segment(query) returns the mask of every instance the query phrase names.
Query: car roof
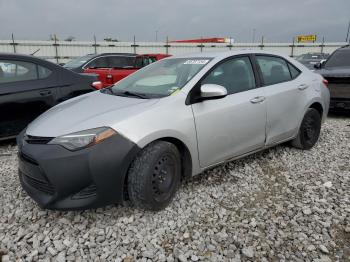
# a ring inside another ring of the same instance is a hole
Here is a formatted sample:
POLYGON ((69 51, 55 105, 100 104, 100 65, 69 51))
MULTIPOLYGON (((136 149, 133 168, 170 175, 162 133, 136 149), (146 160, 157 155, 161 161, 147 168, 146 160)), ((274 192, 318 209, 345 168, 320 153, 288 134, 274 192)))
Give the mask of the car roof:
POLYGON ((58 65, 42 58, 31 55, 20 54, 14 53, 0 53, 0 58, 3 59, 11 59, 16 60, 14 59, 24 60, 29 62, 38 63, 44 65, 54 66, 58 66, 59 67, 58 65))
POLYGON ((99 54, 88 54, 89 56, 93 57, 106 56, 110 56, 108 55, 113 56, 137 56, 137 54, 131 53, 101 53, 99 54))
POLYGON ((40 59, 31 55, 20 54, 14 53, 0 53, 1 58, 2 57, 15 58, 29 58, 40 59))
POLYGON ((244 54, 258 54, 275 55, 283 57, 289 57, 285 55, 280 53, 274 52, 270 52, 262 50, 247 49, 244 49, 240 50, 228 51, 212 52, 208 52, 194 53, 182 55, 177 55, 166 59, 177 58, 191 58, 195 57, 202 58, 212 58, 223 59, 227 57, 244 54))
POLYGON ((342 50, 346 50, 350 49, 350 43, 349 45, 342 46, 342 47, 338 49, 342 50))

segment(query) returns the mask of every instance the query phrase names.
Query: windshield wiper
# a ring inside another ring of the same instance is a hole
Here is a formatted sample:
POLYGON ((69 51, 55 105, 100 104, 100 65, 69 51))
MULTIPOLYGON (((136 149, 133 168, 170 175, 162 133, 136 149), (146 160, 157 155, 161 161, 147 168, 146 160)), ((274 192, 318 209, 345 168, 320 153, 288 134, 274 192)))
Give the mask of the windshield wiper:
POLYGON ((111 89, 110 89, 113 94, 115 95, 126 96, 130 96, 139 98, 144 99, 149 99, 150 97, 145 94, 131 91, 123 91, 117 90, 119 91, 115 91, 111 89))
POLYGON ((129 91, 124 91, 123 94, 130 96, 138 97, 139 98, 143 99, 147 99, 149 98, 146 94, 140 93, 129 91))

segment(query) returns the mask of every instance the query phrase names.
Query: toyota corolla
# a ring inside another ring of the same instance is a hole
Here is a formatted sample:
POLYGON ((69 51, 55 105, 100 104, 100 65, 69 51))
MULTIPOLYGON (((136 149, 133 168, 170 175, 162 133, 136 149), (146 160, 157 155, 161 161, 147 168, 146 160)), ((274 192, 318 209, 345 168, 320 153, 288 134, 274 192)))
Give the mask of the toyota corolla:
POLYGON ((218 53, 205 53, 167 58, 146 67, 109 88, 73 98, 52 108, 33 121, 17 138, 19 149, 19 177, 24 190, 43 208, 64 210, 94 208, 115 203, 131 202, 135 207, 152 210, 161 210, 170 203, 183 179, 200 173, 209 168, 288 141, 297 148, 306 150, 312 148, 319 138, 322 123, 325 119, 329 108, 329 93, 326 80, 289 57, 260 51, 237 51, 218 53))

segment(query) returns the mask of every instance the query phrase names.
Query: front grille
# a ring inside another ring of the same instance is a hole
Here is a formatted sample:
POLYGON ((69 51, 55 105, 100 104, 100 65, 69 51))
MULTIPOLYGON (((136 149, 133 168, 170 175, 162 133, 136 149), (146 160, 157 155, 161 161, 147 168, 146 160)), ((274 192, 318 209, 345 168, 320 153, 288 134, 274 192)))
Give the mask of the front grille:
POLYGON ((18 154, 20 158, 24 161, 28 162, 34 165, 38 166, 38 163, 32 158, 20 151, 19 150, 18 154))
POLYGON ((55 191, 54 190, 53 186, 47 181, 44 181, 36 179, 24 174, 21 172, 22 177, 24 181, 34 188, 45 193, 50 194, 48 195, 53 195, 55 191))
POLYGON ((72 199, 81 199, 88 198, 94 196, 96 196, 97 192, 97 188, 95 184, 91 184, 91 185, 83 189, 78 193, 73 196, 72 199))
POLYGON ((25 141, 30 144, 46 144, 54 138, 52 137, 43 137, 35 136, 25 135, 24 138, 25 141))

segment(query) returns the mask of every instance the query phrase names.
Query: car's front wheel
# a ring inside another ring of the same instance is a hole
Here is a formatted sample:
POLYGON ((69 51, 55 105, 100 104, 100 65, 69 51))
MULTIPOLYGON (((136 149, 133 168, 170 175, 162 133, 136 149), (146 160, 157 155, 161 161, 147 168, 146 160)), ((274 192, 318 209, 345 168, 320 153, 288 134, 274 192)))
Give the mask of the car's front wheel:
POLYGON ((163 209, 170 203, 176 192, 181 180, 181 160, 179 152, 175 145, 165 141, 157 141, 150 144, 141 151, 133 162, 128 172, 128 191, 129 197, 133 205, 139 208, 157 211, 163 209))
POLYGON ((306 113, 301 124, 297 137, 293 140, 292 141, 292 145, 297 148, 305 150, 311 149, 316 143, 318 140, 320 134, 321 126, 321 117, 320 113, 316 110, 312 108, 309 108, 306 113))

